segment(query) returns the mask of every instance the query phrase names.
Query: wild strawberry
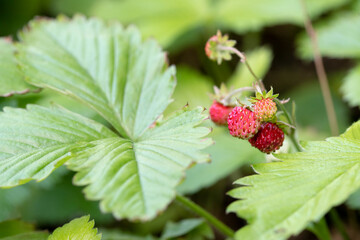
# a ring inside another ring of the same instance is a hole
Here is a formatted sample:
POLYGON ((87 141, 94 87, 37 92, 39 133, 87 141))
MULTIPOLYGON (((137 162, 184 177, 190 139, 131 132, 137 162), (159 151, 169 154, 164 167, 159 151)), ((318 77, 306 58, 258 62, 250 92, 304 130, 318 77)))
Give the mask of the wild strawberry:
POLYGON ((214 100, 209 110, 211 120, 216 124, 221 125, 225 125, 227 124, 227 120, 230 112, 232 111, 233 107, 229 106, 225 106, 215 100, 214 100))
POLYGON ((237 137, 243 139, 248 139, 254 136, 257 132, 260 126, 260 122, 252 111, 243 107, 235 107, 230 113, 228 119, 228 128, 232 136, 237 137))
POLYGON ((257 134, 253 137, 248 140, 251 144, 251 145, 257 148, 261 151, 265 153, 269 154, 274 151, 279 149, 282 145, 284 140, 284 133, 276 124, 269 122, 261 124, 260 128, 257 134))
POLYGON ((250 102, 251 101, 254 105, 253 106, 253 110, 258 119, 262 122, 266 122, 271 121, 275 117, 277 110, 276 103, 272 100, 278 96, 278 94, 273 95, 273 90, 271 87, 271 89, 267 94, 265 91, 261 93, 262 92, 257 92, 255 97, 251 98, 250 102))
POLYGON ((213 52, 211 48, 212 48, 211 44, 209 43, 213 42, 217 43, 216 42, 218 38, 215 34, 214 36, 213 36, 209 39, 208 40, 206 43, 205 48, 205 52, 207 56, 207 57, 211 58, 212 52, 213 52))
POLYGON ((265 122, 269 121, 273 119, 277 111, 276 103, 270 98, 266 98, 259 100, 254 103, 253 110, 256 116, 261 122, 265 122))
POLYGON ((205 52, 209 59, 216 61, 219 65, 223 60, 231 60, 231 57, 232 51, 228 49, 231 48, 236 44, 236 41, 232 40, 229 39, 228 35, 222 35, 220 31, 218 31, 216 35, 212 36, 206 43, 205 48, 205 52))

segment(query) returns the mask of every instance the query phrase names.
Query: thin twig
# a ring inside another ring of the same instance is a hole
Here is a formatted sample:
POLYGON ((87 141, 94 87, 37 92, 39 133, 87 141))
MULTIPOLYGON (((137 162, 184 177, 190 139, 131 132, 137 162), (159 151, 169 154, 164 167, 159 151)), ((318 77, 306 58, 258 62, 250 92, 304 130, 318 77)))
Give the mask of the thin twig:
POLYGON ((254 72, 248 62, 246 57, 244 53, 241 52, 237 49, 233 47, 219 46, 217 47, 221 50, 226 50, 230 51, 235 54, 239 57, 241 62, 245 64, 245 65, 248 69, 252 76, 254 77, 258 84, 261 89, 262 92, 263 90, 264 92, 265 88, 262 81, 254 72))
POLYGON ((307 33, 310 37, 312 46, 316 71, 320 84, 322 93, 324 100, 328 119, 332 135, 338 135, 339 133, 337 120, 335 111, 331 95, 327 77, 321 55, 318 46, 317 40, 317 36, 312 24, 309 16, 307 12, 306 5, 304 0, 300 0, 302 6, 304 17, 304 23, 307 33))

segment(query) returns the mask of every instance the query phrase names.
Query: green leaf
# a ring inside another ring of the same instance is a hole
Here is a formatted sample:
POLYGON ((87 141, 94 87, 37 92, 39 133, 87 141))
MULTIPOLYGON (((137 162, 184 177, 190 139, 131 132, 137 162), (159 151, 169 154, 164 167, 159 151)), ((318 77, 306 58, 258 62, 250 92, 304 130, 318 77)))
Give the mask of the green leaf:
POLYGON ((51 109, 33 105, 28 105, 27 110, 10 108, 5 108, 4 112, 0 113, 0 160, 1 164, 0 175, 0 187, 11 187, 28 182, 33 179, 40 181, 44 179, 53 171, 60 166, 72 156, 70 150, 82 143, 89 142, 100 138, 115 137, 115 134, 102 125, 81 116, 59 108, 53 108, 51 109))
POLYGON ((170 222, 167 223, 161 236, 161 239, 177 239, 185 235, 185 239, 204 239, 202 235, 203 234, 208 235, 206 236, 213 239, 213 235, 209 226, 205 223, 203 219, 198 219, 194 218, 196 219, 186 219, 176 223, 170 222), (191 234, 194 233, 201 228, 200 234, 196 235, 197 234, 191 234), (205 229, 201 229, 204 228, 205 226, 205 229), (205 231, 208 230, 210 231, 205 231))
MULTIPOLYGON (((219 1, 203 0, 191 1, 193 0, 157 0, 150 3, 145 0, 127 0, 121 1, 103 0, 91 1, 91 7, 85 5, 83 9, 89 16, 98 16, 107 19, 116 19, 126 24, 136 24, 144 35, 146 37, 155 37, 164 46, 168 46, 182 36, 186 35, 189 31, 202 27, 209 29, 224 28, 240 33, 253 30, 258 30, 266 26, 287 23, 303 24, 299 2, 296 0, 274 0, 270 1, 264 0, 248 1, 226 0, 219 1)), ((313 1, 309 0, 307 2, 311 17, 315 17, 325 12, 349 2, 349 0, 321 0, 313 1)), ((73 13, 73 10, 69 10, 68 13, 73 13)), ((198 34, 200 30, 193 33, 198 34)))
MULTIPOLYGON (((239 33, 250 30, 258 30, 265 26, 269 26, 284 23, 289 23, 301 25, 303 24, 303 14, 301 10, 300 2, 296 0, 274 0, 270 1, 264 0, 246 1, 228 0, 226 1, 222 1, 216 14, 216 19, 219 19, 220 24, 226 28, 232 29, 239 33)), ((333 8, 335 8, 349 1, 347 0, 316 0, 318 1, 307 0, 306 3, 309 13, 313 17, 319 16, 320 14, 333 8)))
POLYGON ((70 239, 74 240, 78 239, 97 240, 101 240, 101 235, 97 235, 97 229, 94 229, 94 221, 89 222, 90 216, 86 216, 79 218, 75 219, 61 227, 56 229, 49 237, 48 240, 66 240, 70 239))
POLYGON ((119 230, 115 230, 101 229, 100 231, 102 234, 102 240, 154 240, 159 239, 149 235, 145 236, 141 236, 136 234, 128 233, 124 231, 119 230))
MULTIPOLYGON (((360 58, 360 30, 358 26, 360 25, 360 17, 357 11, 353 13, 347 13, 339 14, 328 21, 325 21, 315 27, 317 34, 317 38, 320 52, 325 56, 329 57, 342 58, 360 58)), ((298 52, 301 57, 306 58, 313 58, 311 43, 309 38, 306 34, 302 34, 298 40, 298 52)))
POLYGON ((350 196, 346 203, 348 207, 349 206, 352 209, 358 209, 356 210, 360 209, 360 190, 358 189, 357 191, 350 195, 350 196))
POLYGON ((27 223, 17 220, 7 220, 9 221, 0 222, 0 239, 4 237, 10 236, 23 233, 30 232, 34 230, 34 226, 31 224, 27 223))
POLYGON ((178 37, 189 29, 193 28, 206 19, 208 0, 199 0, 195 1, 187 0, 174 0, 170 1, 164 0, 160 0, 152 1, 150 5, 149 2, 141 0, 136 0, 116 1, 106 0, 104 1, 96 1, 89 12, 89 15, 93 15, 108 19, 116 19, 126 24, 136 24, 144 35, 146 37, 155 36, 158 41, 164 45, 168 45, 178 37))
POLYGON ((140 137, 144 132, 166 108, 175 85, 174 75, 175 69, 171 67, 166 69, 165 55, 155 41, 151 40, 142 43, 140 34, 134 27, 124 28, 116 22, 108 24, 96 19, 88 20, 81 16, 77 16, 71 20, 60 16, 57 21, 41 20, 34 20, 27 26, 30 30, 22 32, 19 37, 22 41, 18 48, 19 52, 18 56, 29 82, 40 87, 51 88, 80 100, 95 110, 115 127, 123 137, 129 137, 134 140, 140 137))
POLYGON ((27 233, 19 234, 16 235, 3 238, 0 238, 0 240, 47 240, 49 235, 47 232, 42 232, 36 231, 38 232, 31 232, 27 233))
POLYGON ((317 221, 331 208, 342 203, 354 192, 360 187, 360 137, 360 121, 347 130, 345 134, 338 137, 329 138, 324 141, 308 142, 304 144, 305 152, 276 155, 281 162, 254 165, 254 170, 259 174, 239 179, 236 183, 245 186, 232 190, 229 194, 235 198, 242 199, 233 203, 228 207, 228 211, 237 213, 239 217, 245 218, 250 224, 236 232, 236 239, 285 239, 300 232, 312 221, 317 221))
POLYGON ((15 48, 10 38, 0 38, 0 73, 1 71, 0 80, 0 97, 6 97, 10 96, 14 94, 24 94, 36 89, 36 88, 28 84, 24 81, 24 77, 18 68, 14 54, 15 48))
POLYGON ((347 76, 345 77, 344 82, 341 88, 341 92, 343 93, 344 97, 344 99, 348 101, 351 106, 360 106, 360 64, 358 64, 356 68, 351 69, 347 76))
POLYGON ((84 191, 86 198, 93 200, 100 200, 100 207, 105 212, 111 212, 118 218, 149 220, 165 209, 175 195, 175 188, 184 176, 184 172, 191 164, 208 161, 210 156, 199 151, 212 143, 210 139, 201 139, 209 133, 209 128, 197 127, 207 118, 201 107, 194 110, 183 109, 165 120, 160 116, 169 103, 174 86, 174 67, 166 68, 165 55, 154 41, 141 42, 141 36, 133 26, 125 30, 117 23, 108 24, 96 19, 88 20, 80 15, 71 20, 61 16, 57 21, 40 19, 32 21, 26 31, 19 35, 23 42, 18 44, 19 58, 28 80, 36 85, 56 90, 64 94, 69 95, 91 107, 106 119, 123 136, 120 137, 101 124, 65 110, 30 107, 29 111, 12 109, 5 111, 4 118, 0 118, 0 129, 6 129, 0 135, 5 139, 0 142, 0 157, 4 158, 5 167, 0 170, 0 186, 8 187, 23 183, 32 179, 41 180, 48 176, 55 168, 65 163, 70 169, 79 172, 75 175, 74 183, 82 186, 87 185, 84 191), (31 144, 17 143, 28 138, 31 144), (11 143, 9 136, 19 142, 11 143))
POLYGON ((88 199, 97 200, 102 199, 100 206, 103 211, 107 212, 111 211, 118 218, 126 217, 132 219, 148 220, 154 217, 160 210, 164 209, 175 196, 175 188, 184 176, 184 171, 193 161, 198 163, 208 161, 209 155, 197 151, 211 144, 211 140, 199 140, 209 133, 209 129, 204 127, 193 128, 202 122, 206 116, 202 114, 202 109, 198 108, 192 111, 185 110, 158 124, 156 127, 150 129, 136 142, 132 142, 126 139, 116 138, 104 139, 92 142, 93 147, 81 150, 77 153, 76 157, 68 162, 69 168, 80 173, 75 175, 74 183, 78 185, 90 185, 83 190, 88 199))

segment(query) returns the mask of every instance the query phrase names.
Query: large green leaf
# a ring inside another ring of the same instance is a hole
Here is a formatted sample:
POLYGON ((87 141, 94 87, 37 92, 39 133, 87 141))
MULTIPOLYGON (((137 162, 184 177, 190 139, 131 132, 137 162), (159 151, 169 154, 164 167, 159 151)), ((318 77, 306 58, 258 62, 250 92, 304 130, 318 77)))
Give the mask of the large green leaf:
POLYGON ((15 52, 15 48, 10 38, 0 38, 0 73, 1 71, 0 80, 0 96, 5 97, 10 96, 14 94, 23 94, 27 93, 32 90, 36 89, 36 88, 28 84, 24 81, 24 77, 18 68, 17 65, 14 53, 15 52))
MULTIPOLYGON (((191 30, 201 26, 206 26, 215 29, 216 27, 230 29, 236 32, 241 33, 251 30, 258 30, 262 27, 277 24, 288 23, 303 24, 302 12, 298 0, 256 0, 252 1, 224 0, 220 1, 202 0, 193 1, 191 0, 156 0, 149 2, 145 0, 126 0, 122 1, 102 0, 97 0, 91 4, 90 10, 88 5, 84 6, 83 10, 92 16, 97 16, 109 19, 116 19, 126 23, 135 23, 141 30, 145 36, 153 36, 166 46, 170 45, 173 41, 191 30)), ((315 1, 309 0, 307 2, 310 14, 314 17, 319 15, 324 12, 337 7, 349 1, 350 0, 319 0, 315 1)))
POLYGON ((206 116, 201 114, 202 108, 191 111, 183 110, 165 121, 159 122, 157 126, 148 130, 137 142, 119 138, 110 138, 91 142, 94 146, 78 152, 75 159, 68 161, 69 168, 79 172, 74 179, 74 183, 78 185, 89 185, 84 191, 87 197, 94 200, 102 200, 100 205, 103 211, 107 212, 112 211, 116 217, 139 218, 145 220, 153 218, 160 210, 164 209, 175 196, 175 188, 184 176, 184 171, 193 162, 201 162, 208 161, 209 155, 197 151, 211 144, 210 140, 200 141, 200 138, 208 134, 209 130, 204 127, 193 128, 202 122, 206 116))
POLYGON ((0 113, 0 160, 1 164, 0 175, 0 187, 11 187, 28 182, 33 179, 40 181, 44 179, 54 170, 73 156, 69 153, 74 147, 78 147, 80 143, 89 142, 101 138, 113 137, 117 135, 115 134, 102 125, 81 116, 59 108, 50 109, 33 105, 29 105, 28 110, 9 108, 5 108, 4 112, 0 113))
POLYGON ((292 235, 297 234, 306 227, 309 222, 318 220, 332 207, 342 203, 354 192, 360 187, 360 122, 357 122, 339 137, 329 138, 323 141, 308 142, 304 144, 305 152, 297 153, 276 155, 281 162, 254 165, 254 170, 259 174, 239 179, 236 183, 244 186, 231 191, 230 195, 236 198, 243 199, 232 203, 227 210, 236 213, 247 220, 249 224, 236 233, 236 239, 285 239, 292 235))
POLYGON ((359 65, 351 70, 345 78, 341 90, 343 94, 345 99, 348 101, 351 106, 360 106, 360 63, 359 65))
MULTIPOLYGON (((344 13, 334 17, 328 21, 322 22, 319 26, 315 28, 317 35, 318 43, 320 51, 324 56, 339 58, 360 58, 360 28, 358 27, 360 24, 360 17, 357 11, 353 13, 344 13)), ((312 50, 311 43, 309 37, 304 34, 302 34, 299 39, 299 46, 298 51, 301 56, 305 58, 312 58, 312 50)))
POLYGON ((109 24, 95 19, 88 20, 81 16, 77 16, 72 20, 59 16, 58 21, 38 20, 30 22, 28 31, 22 32, 19 36, 22 42, 19 46, 19 59, 30 83, 45 88, 51 88, 78 99, 94 109, 114 126, 122 136, 135 140, 148 128, 165 109, 168 104, 175 85, 173 67, 166 69, 166 61, 165 56, 155 41, 149 40, 142 44, 140 33, 133 27, 124 30, 118 23, 109 24))
MULTIPOLYGON (((199 151, 212 143, 210 139, 201 139, 209 133, 209 128, 197 127, 207 118, 201 107, 194 110, 183 109, 165 120, 160 116, 169 103, 174 86, 174 67, 166 68, 165 55, 154 41, 141 42, 141 36, 133 26, 125 30, 117 23, 108 24, 96 19, 88 20, 80 15, 71 20, 61 17, 56 21, 42 19, 31 22, 28 29, 19 36, 24 41, 19 44, 19 59, 29 81, 36 85, 53 89, 87 104, 109 121, 123 137, 119 137, 101 124, 64 110, 48 110, 44 108, 32 107, 28 111, 10 109, 4 113, 5 118, 0 120, 0 126, 14 128, 19 125, 17 138, 25 134, 41 148, 40 152, 27 146, 20 148, 18 145, 0 141, 0 149, 5 149, 3 154, 5 166, 0 182, 3 187, 16 185, 32 179, 42 180, 57 167, 66 162, 69 168, 78 172, 75 176, 74 183, 78 185, 87 185, 84 192, 88 199, 100 200, 101 209, 106 212, 111 212, 118 218, 123 218, 148 220, 154 217, 168 205, 175 196, 175 188, 184 176, 184 172, 191 164, 208 161, 209 156, 199 151), (48 136, 39 143, 36 136, 48 136), (31 163, 27 168, 21 168, 27 163, 31 163), (42 109, 37 112, 32 109, 42 109)), ((9 135, 9 129, 2 133, 6 139, 9 135)))
POLYGON ((90 216, 86 216, 79 218, 75 219, 61 227, 56 229, 49 237, 48 240, 66 240, 70 239, 75 240, 79 239, 96 240, 101 240, 101 235, 97 235, 97 229, 93 229, 94 225, 94 221, 89 221, 90 216))

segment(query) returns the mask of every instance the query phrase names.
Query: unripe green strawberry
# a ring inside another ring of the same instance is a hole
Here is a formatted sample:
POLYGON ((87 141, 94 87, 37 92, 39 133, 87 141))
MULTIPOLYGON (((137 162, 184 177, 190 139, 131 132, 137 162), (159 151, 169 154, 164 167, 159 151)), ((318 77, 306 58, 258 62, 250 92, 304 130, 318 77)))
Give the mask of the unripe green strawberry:
POLYGON ((221 125, 227 125, 227 120, 230 112, 232 111, 233 107, 229 106, 225 106, 215 100, 214 100, 209 110, 211 120, 216 124, 221 125))
POLYGON ((228 128, 232 136, 237 137, 243 139, 248 139, 254 136, 257 132, 260 126, 260 122, 252 111, 246 108, 242 107, 235 107, 230 113, 228 119, 228 128))
POLYGON ((253 110, 256 116, 261 122, 265 122, 269 121, 273 119, 277 111, 276 103, 270 98, 265 98, 255 102, 253 106, 253 110))
POLYGON ((260 128, 257 134, 253 137, 248 140, 251 144, 251 145, 257 148, 261 151, 268 154, 272 153, 272 152, 277 150, 282 146, 284 139, 284 133, 277 125, 273 123, 268 122, 266 123, 261 124, 260 128))

